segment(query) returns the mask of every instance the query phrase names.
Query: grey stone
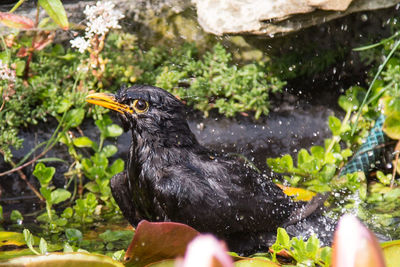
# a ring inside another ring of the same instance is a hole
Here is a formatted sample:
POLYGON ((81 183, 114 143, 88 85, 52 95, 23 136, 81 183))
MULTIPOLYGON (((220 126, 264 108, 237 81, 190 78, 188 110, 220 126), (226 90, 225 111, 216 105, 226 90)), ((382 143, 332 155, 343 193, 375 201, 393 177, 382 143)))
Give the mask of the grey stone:
POLYGON ((371 10, 389 7, 395 5, 400 0, 293 0, 193 0, 197 8, 198 20, 205 31, 218 35, 229 34, 249 34, 274 36, 276 34, 282 34, 299 30, 303 28, 322 23, 359 11, 371 10))

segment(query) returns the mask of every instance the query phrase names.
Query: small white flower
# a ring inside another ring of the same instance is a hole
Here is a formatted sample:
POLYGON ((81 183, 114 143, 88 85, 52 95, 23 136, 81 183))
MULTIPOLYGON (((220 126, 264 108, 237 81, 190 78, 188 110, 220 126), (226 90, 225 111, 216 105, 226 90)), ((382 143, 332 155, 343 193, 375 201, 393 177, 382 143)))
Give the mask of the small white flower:
POLYGON ((87 65, 85 64, 81 64, 83 65, 80 65, 77 67, 77 71, 81 72, 85 72, 89 71, 89 69, 87 65))
POLYGON ((118 21, 124 17, 121 11, 115 9, 115 4, 111 2, 107 1, 106 2, 98 1, 95 6, 86 6, 84 12, 87 17, 88 21, 86 30, 87 32, 87 36, 91 36, 94 34, 103 35, 109 31, 109 29, 116 28, 121 28, 118 21))
POLYGON ((71 46, 79 49, 79 52, 83 53, 90 45, 90 40, 94 35, 103 36, 111 29, 116 29, 122 27, 117 22, 124 17, 121 11, 115 9, 115 4, 108 1, 104 2, 99 0, 94 6, 86 6, 84 12, 88 20, 87 24, 85 37, 78 37, 71 41, 71 46))
POLYGON ((71 45, 71 47, 74 47, 78 49, 80 53, 84 53, 90 46, 90 42, 83 37, 76 37, 76 38, 70 41, 71 45))
POLYGON ((16 78, 16 75, 15 70, 10 69, 8 65, 2 62, 2 60, 0 60, 0 80, 7 80, 11 82, 15 82, 16 78))

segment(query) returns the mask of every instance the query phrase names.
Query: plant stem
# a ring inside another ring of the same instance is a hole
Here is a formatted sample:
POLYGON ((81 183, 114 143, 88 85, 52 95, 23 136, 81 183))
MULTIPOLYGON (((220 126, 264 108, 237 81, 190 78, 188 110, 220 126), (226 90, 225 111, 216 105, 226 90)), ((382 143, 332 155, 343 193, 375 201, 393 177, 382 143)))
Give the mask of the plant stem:
POLYGON ((360 107, 358 113, 357 111, 357 116, 351 132, 351 135, 354 135, 358 122, 360 116, 363 108, 365 105, 367 101, 367 99, 370 93, 375 82, 392 56, 399 46, 400 44, 400 39, 398 40, 397 40, 394 46, 383 63, 378 68, 378 70, 375 75, 371 83, 360 107))
POLYGON ((50 205, 49 201, 46 200, 46 208, 49 219, 49 223, 53 222, 52 221, 51 207, 51 203, 50 205))
MULTIPOLYGON (((24 76, 24 80, 28 80, 29 76, 29 74, 30 62, 32 61, 35 43, 35 42, 37 35, 37 31, 34 31, 33 35, 30 49, 28 51, 28 57, 25 64, 24 76)), ((35 28, 37 28, 39 23, 39 16, 40 8, 38 3, 37 3, 35 24, 35 28)))
POLYGON ((396 144, 394 153, 396 153, 395 158, 393 169, 392 177, 390 185, 390 188, 393 188, 394 186, 395 177, 397 170, 398 163, 399 159, 400 147, 400 139, 396 144))
MULTIPOLYGON (((340 142, 341 138, 339 134, 338 136, 333 136, 333 137, 328 147, 325 152, 325 156, 331 151, 336 143, 340 142)), ((343 120, 340 128, 340 132, 342 132, 344 125, 346 125, 348 121, 350 118, 351 113, 351 109, 352 108, 348 109, 345 116, 343 120)))
MULTIPOLYGON (((36 189, 28 180, 26 176, 21 170, 22 169, 15 168, 16 164, 11 160, 9 162, 13 168, 12 170, 18 171, 17 172, 18 174, 22 180, 24 180, 27 185, 41 201, 44 201, 45 199, 43 197, 36 189)), ((4 156, 4 152, 0 149, 0 153, 4 156)), ((1 173, 0 176, 2 176, 1 173)), ((7 175, 7 172, 6 173, 7 175)))
MULTIPOLYGON (((17 164, 13 163, 12 162, 13 169, 0 173, 0 177, 17 171, 18 172, 22 169, 32 164, 47 153, 47 152, 53 148, 53 147, 57 142, 58 138, 56 138, 57 136, 57 132, 58 132, 65 117, 66 112, 65 112, 58 126, 51 137, 50 138, 42 152, 31 160, 25 163, 26 164, 18 165, 22 163, 21 162, 17 164)), ((62 129, 64 130, 60 133, 64 133, 67 129, 62 129)), ((39 144, 36 148, 36 149, 42 145, 43 144, 39 144)))

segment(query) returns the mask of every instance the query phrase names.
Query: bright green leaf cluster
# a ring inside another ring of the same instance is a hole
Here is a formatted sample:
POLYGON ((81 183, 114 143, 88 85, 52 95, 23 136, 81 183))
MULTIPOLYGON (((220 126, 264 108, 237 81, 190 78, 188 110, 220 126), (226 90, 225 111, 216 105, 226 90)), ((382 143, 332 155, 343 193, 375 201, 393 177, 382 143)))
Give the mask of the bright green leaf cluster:
POLYGON ((275 243, 270 247, 273 251, 273 260, 277 261, 276 260, 276 253, 285 250, 296 262, 297 266, 323 266, 328 267, 331 263, 331 247, 325 247, 321 248, 319 241, 315 236, 311 236, 306 242, 300 238, 295 237, 291 239, 287 233, 283 228, 278 228, 277 233, 277 238, 275 243))

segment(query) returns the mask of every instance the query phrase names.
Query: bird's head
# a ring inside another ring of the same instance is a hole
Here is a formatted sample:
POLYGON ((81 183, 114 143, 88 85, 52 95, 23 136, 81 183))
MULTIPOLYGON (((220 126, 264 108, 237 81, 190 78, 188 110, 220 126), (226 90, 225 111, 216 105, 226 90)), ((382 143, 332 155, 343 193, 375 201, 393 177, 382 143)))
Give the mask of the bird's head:
POLYGON ((120 89, 116 94, 102 93, 97 93, 91 94, 86 97, 86 101, 93 104, 99 105, 118 112, 120 118, 125 131, 131 129, 134 136, 139 136, 151 142, 157 142, 165 146, 190 146, 197 142, 186 121, 186 110, 185 105, 170 93, 160 88, 146 85, 133 85, 135 86, 120 89))

